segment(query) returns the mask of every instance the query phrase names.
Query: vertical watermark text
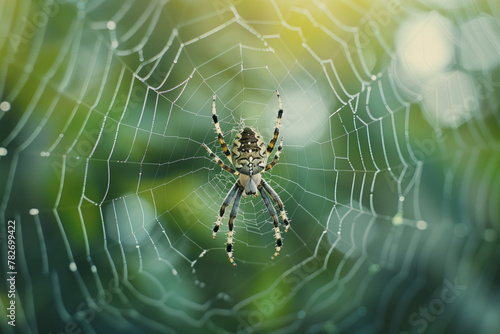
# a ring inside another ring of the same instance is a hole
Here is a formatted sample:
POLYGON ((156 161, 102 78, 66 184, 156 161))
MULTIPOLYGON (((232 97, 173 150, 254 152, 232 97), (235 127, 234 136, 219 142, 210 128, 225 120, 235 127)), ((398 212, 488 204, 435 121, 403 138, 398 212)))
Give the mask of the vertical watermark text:
POLYGON ((7 312, 8 324, 15 327, 16 317, 16 277, 17 273, 16 268, 16 241, 15 237, 16 227, 16 220, 9 220, 7 224, 7 249, 8 247, 7 256, 7 293, 8 301, 7 312))

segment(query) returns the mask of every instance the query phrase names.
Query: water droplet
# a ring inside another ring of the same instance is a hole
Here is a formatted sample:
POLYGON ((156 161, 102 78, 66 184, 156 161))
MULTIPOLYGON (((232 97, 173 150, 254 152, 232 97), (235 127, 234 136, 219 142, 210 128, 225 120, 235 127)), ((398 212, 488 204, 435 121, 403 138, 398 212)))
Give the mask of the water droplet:
POLYGON ((109 30, 115 30, 116 28, 116 23, 113 21, 111 20, 107 22, 107 25, 106 25, 109 30))
POLYGON ((392 223, 394 226, 398 226, 403 224, 403 219, 402 214, 403 213, 399 212, 393 217, 392 222, 392 223))
POLYGON ((416 227, 420 230, 426 230, 427 228, 427 223, 425 221, 421 220, 419 220, 418 222, 417 220, 416 227))
POLYGON ((0 110, 6 112, 10 110, 11 106, 9 102, 5 101, 4 101, 0 103, 0 110))

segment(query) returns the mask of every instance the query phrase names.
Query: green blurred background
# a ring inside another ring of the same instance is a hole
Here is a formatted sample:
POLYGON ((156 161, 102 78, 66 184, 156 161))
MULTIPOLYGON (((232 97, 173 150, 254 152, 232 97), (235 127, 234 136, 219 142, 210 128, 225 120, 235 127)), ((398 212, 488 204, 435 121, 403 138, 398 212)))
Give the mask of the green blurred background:
POLYGON ((0 322, 3 333, 191 333, 197 331, 220 333, 495 333, 499 331, 499 204, 500 173, 498 87, 500 56, 500 5, 495 1, 325 1, 251 1, 239 0, 187 1, 0 1, 0 225, 3 274, 0 316, 5 320, 8 313, 7 221, 16 220, 16 327, 0 322), (201 145, 205 143, 222 158, 211 117, 212 98, 215 93, 220 124, 228 145, 243 126, 254 126, 268 141, 273 134, 278 108, 275 89, 282 95, 284 114, 280 134, 285 140, 279 163, 264 177, 281 197, 292 223, 280 255, 271 261, 275 241, 270 218, 261 198, 243 198, 235 226, 235 268, 228 262, 225 247, 229 208, 215 242, 211 231, 224 198, 236 179, 214 164, 201 145))

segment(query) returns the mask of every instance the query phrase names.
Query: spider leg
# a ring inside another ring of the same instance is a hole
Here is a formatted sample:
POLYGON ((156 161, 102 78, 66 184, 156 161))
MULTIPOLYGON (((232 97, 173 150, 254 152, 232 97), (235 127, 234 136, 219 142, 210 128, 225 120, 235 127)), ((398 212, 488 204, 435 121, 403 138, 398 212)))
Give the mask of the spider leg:
POLYGON ((285 225, 285 232, 287 232, 290 226, 290 221, 287 216, 285 211, 283 203, 279 196, 269 184, 263 179, 262 178, 261 183, 261 184, 266 191, 271 195, 272 199, 276 202, 278 206, 280 211, 280 215, 285 225))
POLYGON ((213 95, 212 117, 217 133, 219 142, 222 148, 224 153, 229 161, 232 163, 231 154, 224 140, 222 131, 219 124, 218 119, 218 117, 216 113, 216 105, 215 101, 217 96, 213 95))
POLYGON ((278 161, 280 155, 283 148, 283 138, 281 138, 280 143, 277 149, 277 151, 275 155, 273 160, 268 164, 267 165, 264 170, 265 171, 269 170, 274 167, 274 166, 278 161))
POLYGON ((276 217, 276 212, 271 202, 269 197, 266 192, 261 183, 258 188, 261 194, 262 198, 269 213, 273 220, 275 234, 276 242, 276 250, 274 254, 270 259, 274 259, 279 253, 281 249, 282 245, 282 241, 278 223, 278 219, 276 217))
POLYGON ((235 200, 231 211, 228 225, 229 229, 227 242, 227 246, 226 250, 229 258, 229 261, 234 265, 232 266, 237 266, 233 259, 233 232, 234 220, 238 212, 242 195, 244 188, 237 183, 238 187, 235 200))
POLYGON ((217 220, 213 229, 213 238, 214 240, 219 229, 225 212, 225 208, 228 206, 235 196, 237 191, 239 187, 239 181, 237 181, 228 193, 221 206, 219 216, 217 220))
POLYGON ((273 149, 276 143, 279 133, 279 129, 283 113, 283 109, 281 99, 278 91, 276 89, 276 93, 278 98, 279 105, 279 109, 273 138, 270 141, 267 147, 267 155, 269 156, 273 149))
POLYGON ((225 170, 230 173, 232 174, 239 175, 239 172, 238 172, 232 168, 224 164, 222 160, 214 153, 212 151, 206 144, 203 144, 203 146, 207 151, 212 159, 225 170))

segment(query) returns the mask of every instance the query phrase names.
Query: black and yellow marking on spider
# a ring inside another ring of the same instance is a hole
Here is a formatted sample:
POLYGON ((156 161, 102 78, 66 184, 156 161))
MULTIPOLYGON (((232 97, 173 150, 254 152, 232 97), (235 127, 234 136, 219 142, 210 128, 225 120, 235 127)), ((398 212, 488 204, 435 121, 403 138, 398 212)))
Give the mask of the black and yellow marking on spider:
POLYGON ((239 172, 228 166, 213 152, 212 151, 206 144, 203 144, 203 146, 207 151, 212 159, 222 168, 228 172, 232 174, 239 175, 239 172))
POLYGON ((218 134, 218 136, 219 142, 222 148, 223 152, 226 156, 227 157, 231 160, 231 154, 226 143, 224 141, 222 134, 218 134))
POLYGON ((277 151, 273 159, 270 163, 268 163, 264 170, 265 171, 266 171, 274 167, 278 160, 280 155, 283 148, 283 139, 282 137, 279 145, 277 149, 277 151))
POLYGON ((227 145, 224 140, 222 131, 219 124, 218 117, 216 113, 215 104, 215 95, 213 98, 213 102, 212 117, 216 130, 218 137, 218 139, 224 153, 230 162, 231 161, 232 161, 230 152, 227 145))
POLYGON ((267 153, 268 157, 269 155, 273 150, 275 146, 277 139, 279 135, 279 131, 281 120, 283 115, 283 111, 281 99, 279 94, 277 90, 276 92, 279 103, 279 109, 275 128, 273 137, 269 143, 267 147, 267 153))

